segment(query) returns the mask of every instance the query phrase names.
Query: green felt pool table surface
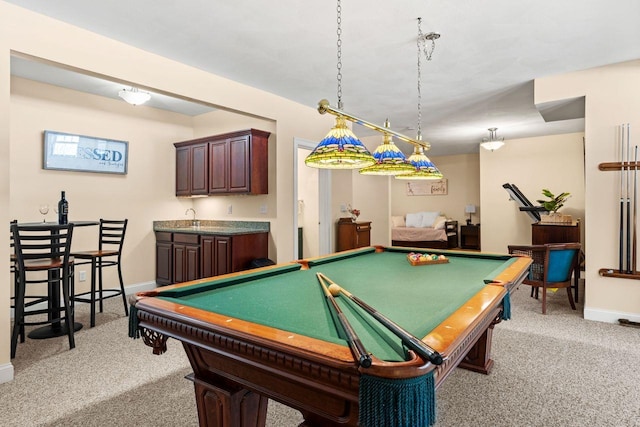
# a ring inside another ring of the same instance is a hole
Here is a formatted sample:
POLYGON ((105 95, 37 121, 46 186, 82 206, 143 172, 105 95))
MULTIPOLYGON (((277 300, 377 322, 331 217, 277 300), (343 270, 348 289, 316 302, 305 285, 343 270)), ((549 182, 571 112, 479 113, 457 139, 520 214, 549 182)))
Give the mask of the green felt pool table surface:
MULTIPOLYGON (((214 278, 194 284, 160 291, 156 296, 167 301, 338 344, 347 345, 345 338, 340 336, 340 328, 335 323, 316 276, 317 271, 322 273, 416 336, 422 338, 496 278, 519 258, 511 256, 445 252, 449 263, 414 266, 408 262, 407 255, 410 251, 406 249, 393 249, 377 252, 371 247, 309 261, 305 266, 296 263, 256 273, 248 272, 242 275, 219 279, 214 278)), ((345 297, 338 297, 337 301, 367 350, 382 360, 402 360, 406 358, 404 349, 397 338, 345 297)), ((430 251, 439 254, 443 251, 430 251)))

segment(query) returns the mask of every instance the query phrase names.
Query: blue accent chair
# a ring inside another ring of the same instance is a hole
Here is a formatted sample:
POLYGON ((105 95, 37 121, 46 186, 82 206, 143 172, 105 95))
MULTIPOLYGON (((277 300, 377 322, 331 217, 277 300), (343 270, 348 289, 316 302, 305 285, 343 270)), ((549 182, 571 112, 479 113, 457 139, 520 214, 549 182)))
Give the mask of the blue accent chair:
POLYGON ((566 288, 569 301, 573 310, 577 310, 575 304, 571 291, 571 279, 580 255, 581 249, 581 243, 556 243, 554 244, 549 244, 525 246, 509 245, 508 248, 510 254, 519 255, 525 255, 530 257, 534 260, 530 267, 529 275, 522 283, 532 286, 532 297, 534 287, 536 290, 536 299, 538 294, 537 290, 542 290, 542 314, 546 314, 546 305, 547 289, 566 288))

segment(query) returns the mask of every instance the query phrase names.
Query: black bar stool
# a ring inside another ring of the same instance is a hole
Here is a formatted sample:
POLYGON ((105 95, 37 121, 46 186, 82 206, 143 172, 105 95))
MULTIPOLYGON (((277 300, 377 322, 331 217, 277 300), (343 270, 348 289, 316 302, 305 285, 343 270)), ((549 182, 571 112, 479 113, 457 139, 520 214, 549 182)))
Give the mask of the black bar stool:
POLYGON ((77 259, 88 260, 75 265, 91 264, 91 290, 74 296, 74 302, 91 303, 91 314, 90 327, 95 326, 95 308, 96 302, 99 302, 99 309, 102 314, 103 310, 103 300, 121 295, 124 305, 125 315, 128 315, 128 308, 124 286, 121 265, 122 248, 124 240, 128 219, 120 220, 108 220, 100 219, 99 241, 97 250, 74 252, 73 256, 77 259), (119 289, 115 288, 103 289, 103 268, 116 266, 119 279, 119 289), (96 275, 98 279, 98 288, 96 296, 96 275))
POLYGON ((15 357, 17 348, 18 336, 25 342, 24 325, 41 325, 50 324, 56 335, 68 335, 70 349, 75 347, 72 297, 73 291, 74 260, 70 253, 73 230, 73 224, 63 225, 44 224, 40 225, 23 225, 13 222, 10 224, 15 254, 14 272, 15 276, 14 322, 11 341, 11 358, 15 357), (27 316, 44 315, 48 315, 46 320, 27 321, 27 316), (44 302, 48 303, 46 309, 26 309, 44 302), (47 284, 47 295, 43 295, 37 284, 47 284), (63 306, 60 308, 60 289, 62 290, 63 306), (62 319, 66 325, 62 327, 62 319))

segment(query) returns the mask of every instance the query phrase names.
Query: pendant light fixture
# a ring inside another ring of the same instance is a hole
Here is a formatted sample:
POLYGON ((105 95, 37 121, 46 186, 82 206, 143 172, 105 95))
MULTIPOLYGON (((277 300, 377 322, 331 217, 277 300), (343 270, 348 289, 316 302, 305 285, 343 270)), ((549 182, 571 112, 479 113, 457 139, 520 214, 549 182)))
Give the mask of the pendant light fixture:
MULTIPOLYGON (((415 168, 412 164, 408 162, 402 151, 393 143, 391 134, 384 133, 383 142, 373 153, 376 162, 373 165, 360 169, 360 174, 367 175, 395 175, 397 176, 414 172, 415 168)), ((385 128, 391 128, 388 119, 385 122, 385 128)))
POLYGON ((489 138, 483 138, 483 142, 479 145, 483 148, 487 150, 494 151, 500 148, 504 145, 504 138, 498 138, 496 134, 497 128, 493 127, 488 129, 490 133, 489 138))
MULTIPOLYGON (((371 165, 375 162, 375 159, 364 145, 346 125, 346 121, 344 116, 336 114, 336 124, 305 160, 305 165, 318 168, 341 169, 357 169, 371 165)), ((342 32, 341 27, 341 1, 337 0, 337 87, 338 109, 342 110, 343 106, 342 101, 342 76, 341 72, 342 66, 342 54, 341 49, 342 43, 341 36, 342 32)))
MULTIPOLYGON (((421 126, 421 58, 423 51, 427 60, 431 60, 432 55, 435 48, 435 42, 441 35, 433 32, 423 35, 421 28, 421 18, 418 18, 417 59, 417 71, 418 111, 417 140, 422 141, 421 126), (427 41, 431 42, 429 47, 427 47, 427 41)), ((443 174, 438 169, 435 165, 424 153, 424 147, 416 145, 413 153, 409 156, 408 161, 413 165, 414 169, 411 173, 407 174, 397 175, 396 179, 418 180, 439 179, 443 178, 443 174)))
POLYGON ((319 101, 317 110, 321 114, 329 113, 336 116, 336 124, 332 129, 305 160, 306 165, 311 167, 333 169, 358 169, 372 165, 377 161, 360 140, 346 126, 346 120, 366 127, 389 137, 393 137, 427 150, 431 147, 428 142, 416 140, 394 131, 387 127, 380 126, 357 117, 342 110, 343 106, 342 99, 341 48, 342 44, 341 35, 341 1, 337 0, 337 7, 337 60, 338 104, 337 108, 330 105, 326 98, 319 101))

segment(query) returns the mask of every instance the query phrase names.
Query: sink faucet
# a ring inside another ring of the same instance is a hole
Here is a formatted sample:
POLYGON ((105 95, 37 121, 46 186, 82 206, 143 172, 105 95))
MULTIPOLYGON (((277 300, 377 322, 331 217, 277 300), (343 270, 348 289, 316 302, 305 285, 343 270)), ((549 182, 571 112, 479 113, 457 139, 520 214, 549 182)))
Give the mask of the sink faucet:
POLYGON ((195 209, 191 208, 190 208, 186 210, 185 215, 188 215, 190 211, 193 213, 192 224, 192 226, 197 226, 199 225, 199 221, 196 220, 196 213, 195 209))

